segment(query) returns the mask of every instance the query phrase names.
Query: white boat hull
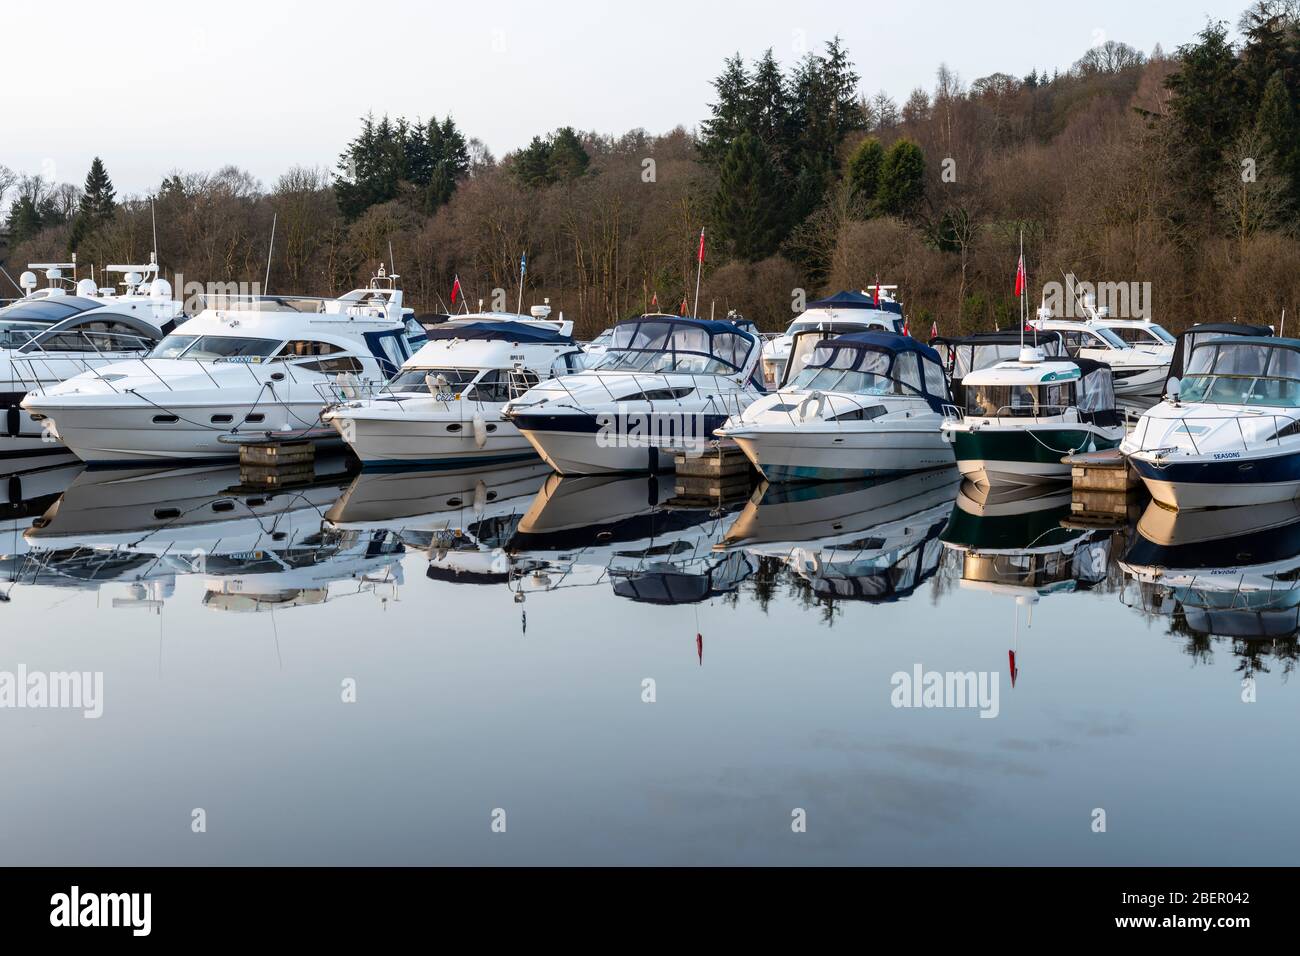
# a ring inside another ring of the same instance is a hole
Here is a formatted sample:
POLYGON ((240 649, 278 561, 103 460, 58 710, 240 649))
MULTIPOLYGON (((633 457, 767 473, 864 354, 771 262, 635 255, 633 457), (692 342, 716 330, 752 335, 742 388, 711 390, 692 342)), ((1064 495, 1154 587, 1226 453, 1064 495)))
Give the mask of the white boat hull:
MULTIPOLYGON (((1122 377, 1116 374, 1113 380, 1113 390, 1117 396, 1156 396, 1161 395, 1170 365, 1166 364, 1146 368, 1130 376, 1122 377)), ((1114 365, 1111 373, 1124 373, 1125 367, 1121 365, 1114 365)))
POLYGON ((323 444, 337 444, 340 440, 333 428, 318 419, 323 408, 319 401, 287 404, 261 403, 256 409, 266 417, 262 423, 240 425, 238 430, 210 422, 214 416, 230 415, 232 422, 242 422, 252 403, 244 401, 225 405, 181 406, 162 409, 151 405, 131 407, 95 405, 63 410, 51 407, 46 413, 62 443, 82 460, 91 464, 114 464, 168 460, 231 460, 239 457, 237 440, 252 440, 268 436, 281 440, 306 438, 323 444), (176 422, 154 420, 175 415, 176 422))
POLYGON ((808 480, 848 480, 925 470, 951 465, 953 461, 952 447, 937 429, 854 431, 842 428, 820 429, 803 427, 788 431, 741 429, 728 433, 766 479, 774 482, 808 480))
MULTIPOLYGON (((598 441, 596 434, 587 432, 547 431, 528 430, 523 433, 538 455, 560 475, 591 475, 665 471, 673 467, 675 456, 682 449, 652 446, 604 445, 598 441)), ((706 449, 708 442, 692 450, 700 454, 706 449)))
POLYGON ((419 465, 437 467, 451 467, 479 463, 483 464, 535 457, 534 448, 513 424, 485 414, 483 425, 483 443, 479 445, 473 420, 446 419, 440 420, 395 417, 373 418, 331 414, 330 422, 363 464, 374 467, 419 465))

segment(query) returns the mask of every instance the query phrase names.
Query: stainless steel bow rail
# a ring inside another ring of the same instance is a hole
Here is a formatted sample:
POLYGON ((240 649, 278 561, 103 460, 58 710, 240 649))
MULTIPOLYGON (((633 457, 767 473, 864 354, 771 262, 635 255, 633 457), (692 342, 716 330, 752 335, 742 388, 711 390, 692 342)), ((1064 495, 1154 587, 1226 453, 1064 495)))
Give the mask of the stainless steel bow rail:
MULTIPOLYGON (((1282 438, 1300 434, 1300 418, 1283 414, 1251 412, 1247 413, 1199 414, 1187 414, 1175 419, 1153 419, 1147 416, 1132 433, 1130 441, 1137 445, 1133 450, 1153 453, 1156 467, 1172 452, 1186 451, 1183 446, 1167 442, 1184 437, 1190 443, 1193 453, 1199 456, 1208 453, 1202 451, 1196 439, 1197 434, 1213 433, 1217 439, 1222 438, 1223 430, 1216 427, 1226 421, 1232 421, 1236 424, 1241 451, 1251 451, 1263 446, 1281 447, 1282 438), (1259 428, 1260 434, 1252 439, 1246 436, 1242 422, 1267 423, 1273 432, 1265 437, 1269 427, 1259 428), (1170 423, 1159 440, 1150 438, 1152 421, 1170 423), (1211 423, 1203 427, 1196 423, 1211 423)), ((1213 451, 1236 450, 1235 442, 1230 449, 1216 448, 1213 451)))

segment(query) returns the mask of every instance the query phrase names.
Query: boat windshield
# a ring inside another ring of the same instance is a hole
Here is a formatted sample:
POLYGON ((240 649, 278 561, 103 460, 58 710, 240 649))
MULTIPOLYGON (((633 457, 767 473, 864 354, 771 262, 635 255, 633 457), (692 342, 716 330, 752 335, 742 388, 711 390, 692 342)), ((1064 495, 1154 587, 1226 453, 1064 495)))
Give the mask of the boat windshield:
POLYGON ((1074 385, 1070 382, 1048 384, 968 385, 964 387, 966 415, 991 418, 1016 417, 1053 416, 1064 414, 1065 409, 1073 405, 1074 385))
POLYGON ((49 325, 24 322, 0 322, 0 348, 11 349, 16 349, 20 348, 41 332, 49 327, 49 325))
POLYGON ((742 369, 754 343, 751 337, 738 332, 724 331, 712 332, 692 324, 661 321, 634 322, 630 321, 616 326, 605 357, 593 367, 605 371, 673 372, 699 374, 731 374, 742 369))
POLYGON ((282 344, 280 340, 216 335, 186 335, 172 334, 164 338, 147 357, 172 359, 181 357, 201 361, 259 363, 274 353, 282 344))
POLYGON ((836 350, 839 354, 832 357, 823 357, 822 353, 830 353, 831 349, 819 348, 814 353, 807 366, 801 369, 790 382, 790 388, 874 395, 894 394, 902 391, 901 384, 888 377, 892 356, 881 352, 862 352, 857 368, 853 368, 855 352, 848 350, 836 350))
POLYGON ((1208 343, 1196 348, 1189 361, 1186 373, 1181 383, 1180 394, 1184 401, 1244 405, 1300 407, 1300 351, 1292 348, 1263 346, 1253 343, 1208 343))
MULTIPOLYGON (((1129 343, 1122 338, 1112 329, 1101 327, 1091 329, 1091 331, 1110 345, 1115 348, 1124 349, 1130 347, 1129 343)), ((1083 339, 1083 347, 1089 347, 1090 343, 1083 339)))
POLYGON ((1171 345, 1175 344, 1174 336, 1160 326, 1153 324, 1111 327, 1108 330, 1128 344, 1136 346, 1171 345))
POLYGON ((478 375, 480 370, 457 368, 423 367, 403 369, 389 384, 389 391, 427 391, 430 376, 436 380, 438 376, 444 377, 450 389, 470 383, 478 375))

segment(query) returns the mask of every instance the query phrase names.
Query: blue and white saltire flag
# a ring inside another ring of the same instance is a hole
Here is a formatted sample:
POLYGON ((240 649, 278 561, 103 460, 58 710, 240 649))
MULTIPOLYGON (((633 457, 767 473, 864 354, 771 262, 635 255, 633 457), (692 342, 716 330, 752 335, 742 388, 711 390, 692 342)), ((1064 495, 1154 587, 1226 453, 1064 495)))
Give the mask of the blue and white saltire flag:
POLYGON ((520 268, 521 277, 526 274, 526 252, 521 253, 520 268))

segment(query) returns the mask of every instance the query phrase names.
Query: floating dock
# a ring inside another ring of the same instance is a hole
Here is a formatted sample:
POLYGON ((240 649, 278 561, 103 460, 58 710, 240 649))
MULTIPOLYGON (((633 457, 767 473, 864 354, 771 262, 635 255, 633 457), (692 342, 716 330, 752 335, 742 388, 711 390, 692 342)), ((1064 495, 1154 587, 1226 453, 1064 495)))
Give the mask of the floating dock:
POLYGON ((1141 509, 1142 485, 1136 473, 1117 448, 1065 456, 1061 462, 1071 467, 1072 496, 1071 507, 1071 522, 1080 526, 1103 527, 1124 524, 1137 519, 1141 509))
POLYGON ((294 486, 312 482, 315 476, 315 444, 309 440, 252 442, 239 444, 240 474, 241 485, 245 487, 261 487, 269 489, 294 486))
POLYGON ((703 454, 693 455, 679 452, 675 457, 676 484, 673 504, 681 506, 713 507, 746 500, 753 489, 756 475, 747 457, 733 442, 719 442, 712 444, 703 454))

